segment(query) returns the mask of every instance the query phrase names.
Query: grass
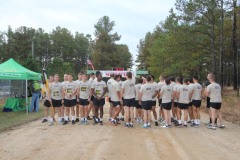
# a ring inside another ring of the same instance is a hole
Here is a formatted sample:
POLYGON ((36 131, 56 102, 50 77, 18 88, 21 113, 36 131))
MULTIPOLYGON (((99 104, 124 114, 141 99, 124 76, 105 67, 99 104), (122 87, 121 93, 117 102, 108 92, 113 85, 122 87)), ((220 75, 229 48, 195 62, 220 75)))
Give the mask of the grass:
POLYGON ((36 112, 27 114, 26 111, 14 112, 2 112, 3 107, 4 103, 4 100, 0 102, 0 131, 1 131, 17 126, 24 124, 28 122, 30 122, 41 118, 44 117, 44 109, 42 105, 39 106, 39 112, 36 112))

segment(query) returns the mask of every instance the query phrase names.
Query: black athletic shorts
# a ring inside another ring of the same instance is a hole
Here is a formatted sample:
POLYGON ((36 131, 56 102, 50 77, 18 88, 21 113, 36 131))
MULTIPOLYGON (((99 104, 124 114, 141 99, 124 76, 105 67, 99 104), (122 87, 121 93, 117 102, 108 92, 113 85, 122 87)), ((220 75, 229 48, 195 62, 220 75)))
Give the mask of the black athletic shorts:
POLYGON ((89 105, 89 103, 88 99, 83 99, 79 98, 79 105, 85 106, 89 105))
POLYGON ((94 97, 93 102, 94 105, 97 106, 104 106, 105 104, 105 98, 103 98, 100 100, 98 100, 98 99, 94 97))
POLYGON ((135 107, 138 109, 142 109, 142 106, 140 105, 138 100, 135 100, 135 107))
POLYGON ((152 107, 155 107, 156 105, 156 101, 152 101, 152 107))
POLYGON ((115 107, 119 106, 120 107, 121 106, 120 101, 114 101, 110 102, 114 105, 112 106, 115 107))
POLYGON ((52 103, 53 107, 61 107, 62 105, 62 100, 56 100, 52 99, 52 103))
POLYGON ((64 99, 64 106, 67 107, 73 107, 77 104, 77 100, 75 99, 70 100, 66 99, 64 99))
POLYGON ((179 102, 178 104, 178 102, 173 102, 173 106, 176 107, 178 107, 179 102))
POLYGON ((192 100, 192 105, 196 107, 197 108, 201 107, 201 100, 192 100))
POLYGON ((170 103, 162 103, 161 107, 166 110, 171 110, 172 104, 172 102, 168 102, 170 103))
POLYGON ((135 105, 135 98, 131 98, 133 99, 124 99, 123 102, 124 106, 127 107, 134 107, 135 105))
POLYGON ((189 104, 189 107, 193 107, 191 106, 193 105, 191 101, 189 104))
POLYGON ((149 101, 142 101, 142 108, 145 110, 152 110, 152 101, 151 100, 149 101))
POLYGON ((207 108, 210 108, 210 97, 207 97, 207 108))
POLYGON ((90 100, 93 101, 94 100, 94 96, 92 94, 90 100))
POLYGON ((210 107, 215 109, 220 110, 221 108, 221 103, 214 102, 210 102, 210 107))
POLYGON ((178 104, 178 108, 182 110, 188 109, 189 108, 189 104, 179 103, 178 104))
POLYGON ((51 107, 50 101, 49 100, 45 100, 44 105, 46 107, 51 107))
POLYGON ((161 108, 162 100, 162 99, 159 99, 159 105, 161 108))

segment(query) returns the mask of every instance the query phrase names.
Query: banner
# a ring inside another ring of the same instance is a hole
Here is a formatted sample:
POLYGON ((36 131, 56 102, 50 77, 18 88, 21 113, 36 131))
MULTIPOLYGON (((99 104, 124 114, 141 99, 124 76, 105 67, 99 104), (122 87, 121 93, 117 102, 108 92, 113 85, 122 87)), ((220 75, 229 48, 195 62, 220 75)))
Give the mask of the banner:
MULTIPOLYGON (((110 77, 111 74, 117 75, 121 75, 122 77, 126 77, 127 72, 130 72, 128 71, 116 71, 108 70, 110 71, 106 70, 102 70, 100 71, 102 75, 102 77, 110 77)), ((135 71, 131 71, 131 72, 133 75, 133 77, 136 77, 136 72, 135 71)))

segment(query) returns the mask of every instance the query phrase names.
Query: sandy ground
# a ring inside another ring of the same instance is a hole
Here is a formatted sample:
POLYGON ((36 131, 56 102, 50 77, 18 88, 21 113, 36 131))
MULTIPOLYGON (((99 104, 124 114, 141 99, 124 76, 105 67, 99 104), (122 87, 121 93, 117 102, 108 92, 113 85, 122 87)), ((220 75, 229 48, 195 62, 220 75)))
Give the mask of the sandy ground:
MULTIPOLYGON (((46 124, 42 124, 40 120, 23 125, 0 133, 0 159, 3 160, 7 159, 30 160, 36 159, 41 160, 48 159, 67 160, 65 159, 74 160, 119 160, 157 160, 161 159, 174 160, 196 160, 205 159, 232 160, 239 159, 240 155, 240 127, 226 122, 226 129, 208 130, 204 124, 198 128, 191 128, 190 126, 187 128, 164 128, 152 126, 152 129, 144 129, 139 125, 135 123, 133 128, 127 128, 122 125, 116 126, 111 126, 107 121, 108 117, 106 113, 103 126, 91 124, 87 125, 69 124, 65 126, 55 125, 50 127, 46 124)), ((203 122, 207 121, 207 114, 202 114, 203 122)))

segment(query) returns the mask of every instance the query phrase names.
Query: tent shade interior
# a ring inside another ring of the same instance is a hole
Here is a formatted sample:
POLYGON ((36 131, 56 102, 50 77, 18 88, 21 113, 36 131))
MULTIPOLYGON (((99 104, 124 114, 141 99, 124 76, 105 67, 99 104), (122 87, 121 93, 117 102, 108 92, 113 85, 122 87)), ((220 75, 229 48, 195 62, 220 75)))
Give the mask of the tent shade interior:
MULTIPOLYGON (((19 64, 13 59, 12 58, 7 61, 1 64, 0 65, 0 79, 3 80, 25 80, 25 99, 26 111, 28 114, 28 107, 29 101, 28 97, 27 86, 28 80, 40 80, 41 78, 41 74, 39 73, 34 72, 24 67, 19 64)), ((19 104, 19 107, 21 107, 21 109, 16 109, 18 110, 22 110, 22 108, 19 104)), ((24 104, 22 103, 20 102, 20 104, 24 104)), ((5 103, 7 104, 7 102, 5 103)), ((5 106, 7 107, 9 106, 5 106)))

